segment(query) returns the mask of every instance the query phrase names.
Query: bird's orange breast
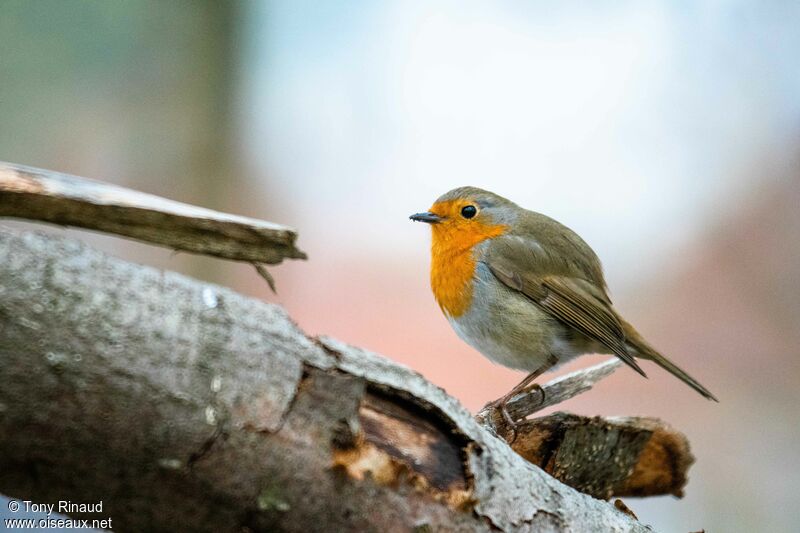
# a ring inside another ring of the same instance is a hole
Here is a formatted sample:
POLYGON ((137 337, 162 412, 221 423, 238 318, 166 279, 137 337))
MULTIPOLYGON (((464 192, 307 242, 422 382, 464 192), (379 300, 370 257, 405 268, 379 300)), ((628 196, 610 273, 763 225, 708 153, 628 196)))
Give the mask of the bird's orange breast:
POLYGON ((473 280, 475 273, 476 261, 473 255, 473 247, 487 239, 501 235, 506 232, 508 226, 485 224, 469 221, 452 221, 433 225, 432 232, 431 286, 435 297, 441 309, 447 316, 456 318, 462 315, 469 309, 473 294, 473 280))

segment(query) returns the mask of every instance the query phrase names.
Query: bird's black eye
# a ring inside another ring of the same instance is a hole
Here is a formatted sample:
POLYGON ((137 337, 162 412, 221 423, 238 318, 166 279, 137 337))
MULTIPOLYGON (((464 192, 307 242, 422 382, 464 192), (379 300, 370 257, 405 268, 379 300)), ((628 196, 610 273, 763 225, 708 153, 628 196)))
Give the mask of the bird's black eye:
POLYGON ((471 205, 466 205, 468 206, 464 206, 461 210, 461 216, 467 219, 473 218, 477 213, 477 210, 475 206, 471 205))

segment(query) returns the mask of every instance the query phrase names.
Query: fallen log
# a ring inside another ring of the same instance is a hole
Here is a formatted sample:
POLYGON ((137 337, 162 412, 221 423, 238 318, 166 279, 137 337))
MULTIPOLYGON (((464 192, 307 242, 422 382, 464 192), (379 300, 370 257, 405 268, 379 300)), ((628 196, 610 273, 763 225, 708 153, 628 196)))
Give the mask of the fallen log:
POLYGON ((0 231, 0 456, 0 493, 37 502, 104 502, 104 509, 120 530, 312 530, 323 527, 327 530, 594 531, 647 531, 644 526, 610 504, 570 488, 525 459, 484 428, 457 401, 413 371, 371 353, 325 338, 306 337, 280 308, 175 274, 124 262, 62 237, 0 231))

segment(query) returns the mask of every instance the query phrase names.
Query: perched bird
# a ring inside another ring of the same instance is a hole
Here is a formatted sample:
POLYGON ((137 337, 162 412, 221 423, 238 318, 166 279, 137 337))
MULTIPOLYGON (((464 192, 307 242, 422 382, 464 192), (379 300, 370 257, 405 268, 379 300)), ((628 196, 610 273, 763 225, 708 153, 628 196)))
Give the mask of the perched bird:
POLYGON ((529 372, 528 376, 495 404, 509 424, 515 426, 506 409, 506 402, 528 387, 536 377, 560 364, 587 353, 607 353, 615 355, 641 375, 646 376, 635 359, 648 359, 659 365, 708 399, 717 400, 705 387, 647 343, 637 331, 616 312, 608 295, 600 261, 592 249, 573 231, 545 215, 527 210, 496 194, 474 187, 462 187, 450 191, 438 198, 429 211, 412 215, 409 219, 428 223, 432 226, 431 286, 437 302, 456 333, 465 341, 491 360, 508 367, 529 372))

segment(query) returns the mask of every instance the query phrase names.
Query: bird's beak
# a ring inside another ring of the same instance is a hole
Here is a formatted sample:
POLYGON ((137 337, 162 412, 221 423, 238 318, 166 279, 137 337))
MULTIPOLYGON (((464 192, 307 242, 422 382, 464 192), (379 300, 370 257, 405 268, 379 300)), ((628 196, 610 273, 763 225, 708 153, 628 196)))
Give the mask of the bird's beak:
POLYGON ((426 212, 422 213, 417 213, 410 216, 409 218, 414 221, 419 221, 434 224, 442 221, 445 218, 430 212, 426 212))

